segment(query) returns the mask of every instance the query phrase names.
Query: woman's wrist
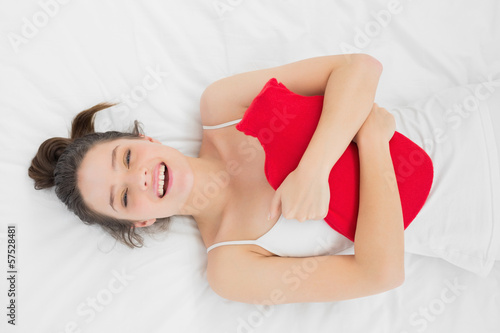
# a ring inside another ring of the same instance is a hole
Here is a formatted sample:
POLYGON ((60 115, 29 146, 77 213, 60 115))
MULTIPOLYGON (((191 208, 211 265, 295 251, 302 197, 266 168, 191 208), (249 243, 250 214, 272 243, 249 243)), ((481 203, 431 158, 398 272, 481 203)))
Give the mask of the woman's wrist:
POLYGON ((389 147, 389 141, 380 135, 376 133, 372 133, 374 134, 366 135, 357 138, 357 143, 358 149, 362 149, 366 147, 370 147, 373 148, 374 146, 381 147, 389 147))
POLYGON ((329 168, 328 166, 313 160, 302 160, 299 164, 296 169, 297 171, 307 177, 320 178, 324 178, 328 179, 331 172, 331 167, 329 168))

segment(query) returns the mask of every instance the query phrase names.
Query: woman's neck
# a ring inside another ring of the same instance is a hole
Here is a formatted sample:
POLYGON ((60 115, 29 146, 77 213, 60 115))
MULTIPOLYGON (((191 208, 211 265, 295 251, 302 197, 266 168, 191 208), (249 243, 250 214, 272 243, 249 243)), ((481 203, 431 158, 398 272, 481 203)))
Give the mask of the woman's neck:
POLYGON ((181 210, 183 215, 192 215, 197 222, 199 229, 212 229, 217 226, 210 226, 211 221, 221 221, 226 207, 230 199, 232 191, 232 175, 227 171, 225 163, 212 157, 200 157, 196 158, 187 158, 194 175, 193 189, 181 210))

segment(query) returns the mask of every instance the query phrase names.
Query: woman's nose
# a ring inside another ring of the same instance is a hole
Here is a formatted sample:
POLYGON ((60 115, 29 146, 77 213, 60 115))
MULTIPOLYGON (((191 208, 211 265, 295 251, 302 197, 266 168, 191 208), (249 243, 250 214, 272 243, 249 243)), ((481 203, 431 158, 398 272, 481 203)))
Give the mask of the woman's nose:
POLYGON ((146 190, 152 184, 150 184, 151 182, 150 175, 147 169, 148 168, 141 168, 139 174, 140 172, 139 183, 140 181, 139 186, 140 186, 142 190, 146 190))
POLYGON ((146 190, 152 185, 151 182, 152 182, 151 175, 147 168, 139 168, 132 173, 130 178, 129 180, 129 184, 134 184, 141 190, 146 190))

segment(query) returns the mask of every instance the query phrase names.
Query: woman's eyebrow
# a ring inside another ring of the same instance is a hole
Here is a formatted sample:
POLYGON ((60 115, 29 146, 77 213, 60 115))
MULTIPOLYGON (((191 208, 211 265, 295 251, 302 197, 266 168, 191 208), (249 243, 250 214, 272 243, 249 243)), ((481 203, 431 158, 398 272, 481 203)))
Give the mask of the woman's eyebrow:
MULTIPOLYGON (((113 169, 115 170, 116 162, 116 153, 119 146, 118 144, 113 150, 111 156, 111 164, 113 169)), ((113 205, 114 199, 114 186, 111 186, 110 193, 109 205, 110 205, 116 213, 116 210, 113 205)))
POLYGON ((118 145, 113 149, 112 154, 112 168, 115 169, 116 161, 115 163, 116 159, 116 156, 117 148, 120 146, 118 145))

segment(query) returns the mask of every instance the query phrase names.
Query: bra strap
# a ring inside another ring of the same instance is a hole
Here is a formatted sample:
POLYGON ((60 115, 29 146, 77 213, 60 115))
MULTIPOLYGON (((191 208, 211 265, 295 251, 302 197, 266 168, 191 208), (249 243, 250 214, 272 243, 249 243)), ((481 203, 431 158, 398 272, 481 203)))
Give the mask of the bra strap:
POLYGON ((207 249, 207 253, 214 248, 225 245, 230 245, 249 244, 256 244, 256 241, 254 240, 242 240, 240 241, 231 241, 221 242, 214 244, 207 249))
POLYGON ((202 126, 204 130, 205 129, 215 129, 224 127, 232 125, 239 122, 242 118, 235 120, 221 124, 217 125, 209 126, 202 126))

